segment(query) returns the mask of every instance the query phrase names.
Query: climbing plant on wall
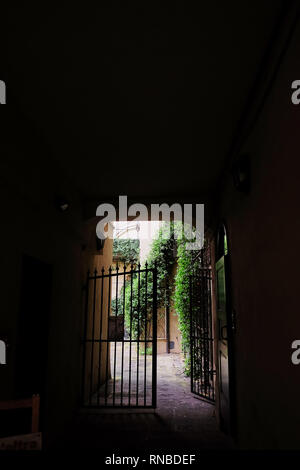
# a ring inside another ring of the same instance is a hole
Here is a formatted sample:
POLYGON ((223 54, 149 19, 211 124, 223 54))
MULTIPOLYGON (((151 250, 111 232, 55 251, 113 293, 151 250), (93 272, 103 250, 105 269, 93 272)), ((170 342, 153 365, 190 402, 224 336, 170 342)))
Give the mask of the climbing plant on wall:
POLYGON ((113 244, 113 256, 117 258, 124 263, 134 263, 138 262, 139 258, 139 240, 135 239, 114 239, 113 244))
MULTIPOLYGON (((182 224, 178 223, 165 224, 159 230, 157 237, 153 241, 146 263, 149 268, 157 267, 157 301, 158 307, 173 303, 175 311, 178 317, 178 324, 181 335, 182 350, 185 357, 185 371, 189 375, 190 365, 190 304, 189 299, 190 293, 189 286, 191 270, 198 267, 198 251, 187 249, 186 245, 189 241, 184 237, 182 224), (177 271, 172 285, 169 275, 172 267, 177 261, 177 271)), ((124 292, 122 287, 118 302, 118 314, 125 313, 125 323, 127 330, 131 330, 133 338, 145 337, 145 331, 149 337, 150 331, 152 308, 153 280, 152 272, 133 274, 125 286, 125 309, 123 304, 124 292)))
POLYGON ((174 304, 175 310, 178 316, 178 323, 181 334, 181 344, 185 359, 185 371, 188 376, 190 372, 190 275, 192 270, 197 269, 199 262, 197 258, 198 251, 185 249, 187 241, 183 238, 177 242, 177 251, 178 255, 177 260, 177 271, 175 277, 174 304))
MULTIPOLYGON (((128 266, 135 265, 139 262, 140 245, 139 240, 135 239, 114 239, 113 244, 113 257, 118 260, 120 272, 123 270, 123 263, 128 266)), ((123 315, 123 306, 124 288, 122 287, 117 297, 113 298, 111 302, 111 315, 123 315)), ((125 287, 129 283, 125 282, 125 287)))
MULTIPOLYGON (((153 275, 151 271, 132 276, 132 280, 127 286, 125 290, 125 322, 127 329, 131 328, 133 337, 136 338, 138 334, 143 335, 147 332, 148 336, 150 332, 146 330, 150 328, 153 288, 153 275)), ((157 269, 157 303, 158 307, 170 301, 170 295, 166 295, 171 291, 171 285, 167 282, 169 271, 174 262, 174 256, 173 254, 175 245, 174 236, 172 232, 172 227, 165 225, 160 229, 156 238, 153 240, 149 254, 146 261, 148 267, 152 269, 155 265, 157 269)))

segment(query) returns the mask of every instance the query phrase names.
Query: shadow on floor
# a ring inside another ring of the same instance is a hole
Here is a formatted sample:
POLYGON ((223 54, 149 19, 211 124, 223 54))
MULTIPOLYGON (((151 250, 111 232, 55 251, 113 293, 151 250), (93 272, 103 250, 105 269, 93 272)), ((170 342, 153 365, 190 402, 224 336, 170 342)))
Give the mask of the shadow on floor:
POLYGON ((177 354, 164 354, 158 356, 157 373, 157 409, 152 413, 135 412, 127 413, 104 413, 97 413, 90 411, 83 411, 77 415, 65 436, 57 446, 61 448, 84 449, 102 449, 106 452, 133 449, 144 451, 155 449, 164 450, 177 450, 181 449, 202 450, 221 450, 234 448, 232 440, 227 436, 218 430, 215 414, 215 407, 211 404, 194 397, 190 392, 190 381, 183 373, 183 365, 181 356, 177 354))

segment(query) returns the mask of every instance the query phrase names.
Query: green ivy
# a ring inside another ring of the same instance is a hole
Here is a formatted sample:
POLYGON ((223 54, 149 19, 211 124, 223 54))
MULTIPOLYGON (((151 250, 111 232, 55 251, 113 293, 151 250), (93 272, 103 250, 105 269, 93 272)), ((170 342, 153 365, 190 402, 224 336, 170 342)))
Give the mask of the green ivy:
MULTIPOLYGON (((145 331, 148 337, 150 333, 153 293, 153 274, 151 270, 143 271, 139 274, 134 274, 125 289, 125 325, 129 331, 131 329, 133 339, 139 336, 145 336, 145 331)), ((171 291, 172 287, 168 282, 170 270, 174 263, 174 248, 175 244, 173 234, 168 239, 166 231, 170 229, 165 224, 159 231, 157 237, 153 240, 149 254, 146 261, 148 268, 157 268, 157 306, 165 305, 171 302, 171 291)))
MULTIPOLYGON (((175 311, 178 317, 178 324, 182 339, 182 349, 185 359, 185 372, 189 376, 190 368, 190 279, 191 270, 197 266, 196 258, 199 252, 186 249, 187 240, 178 233, 183 230, 182 223, 165 223, 158 232, 158 236, 153 241, 146 263, 149 268, 157 267, 157 306, 174 304, 175 311), (177 269, 173 286, 169 273, 177 260, 177 269)), ((133 273, 125 285, 125 309, 123 304, 124 292, 124 286, 121 290, 118 301, 118 314, 125 312, 125 323, 127 331, 132 333, 132 338, 137 339, 138 336, 145 339, 145 332, 149 338, 152 318, 153 280, 152 270, 138 274, 133 273)), ((116 314, 116 300, 111 310, 116 314)))
POLYGON ((186 247, 186 240, 180 239, 177 244, 178 255, 177 262, 177 270, 175 278, 174 304, 175 310, 178 316, 178 324, 181 335, 181 344, 185 359, 185 371, 188 376, 190 373, 190 275, 193 268, 194 270, 198 263, 195 259, 196 255, 195 251, 187 250, 186 247))
POLYGON ((138 262, 139 258, 139 240, 135 239, 115 239, 113 243, 113 257, 117 257, 121 261, 124 263, 132 263, 134 264, 138 262))

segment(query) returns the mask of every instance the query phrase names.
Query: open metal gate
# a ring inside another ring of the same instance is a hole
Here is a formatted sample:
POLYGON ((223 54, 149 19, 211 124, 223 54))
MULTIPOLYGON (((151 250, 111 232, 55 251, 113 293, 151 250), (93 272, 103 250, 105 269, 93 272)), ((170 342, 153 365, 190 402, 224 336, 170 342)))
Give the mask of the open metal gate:
POLYGON ((191 383, 191 392, 201 397, 213 402, 215 401, 215 384, 214 349, 213 327, 212 320, 212 277, 210 257, 210 246, 206 244, 195 260, 192 272, 190 275, 190 353, 191 369, 190 373, 191 383))
POLYGON ((157 319, 157 269, 146 264, 143 270, 140 265, 119 268, 117 265, 114 270, 110 268, 106 273, 103 268, 100 275, 96 271, 92 274, 88 273, 85 289, 85 307, 84 330, 82 362, 82 406, 95 408, 156 408, 157 319))

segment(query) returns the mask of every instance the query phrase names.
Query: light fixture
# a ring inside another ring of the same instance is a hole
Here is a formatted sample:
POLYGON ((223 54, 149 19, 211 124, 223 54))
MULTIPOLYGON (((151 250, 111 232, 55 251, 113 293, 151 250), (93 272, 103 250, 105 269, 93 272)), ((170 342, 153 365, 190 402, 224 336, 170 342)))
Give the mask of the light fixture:
POLYGON ((234 185, 237 190, 241 192, 248 193, 250 190, 250 159, 248 154, 242 154, 234 163, 232 167, 232 172, 234 185))
POLYGON ((101 239, 97 237, 99 236, 96 236, 96 250, 99 251, 103 250, 104 246, 105 239, 101 239))
POLYGON ((70 202, 65 198, 61 196, 56 196, 54 202, 54 204, 57 210, 58 210, 61 212, 65 212, 69 209, 70 205, 70 202))

